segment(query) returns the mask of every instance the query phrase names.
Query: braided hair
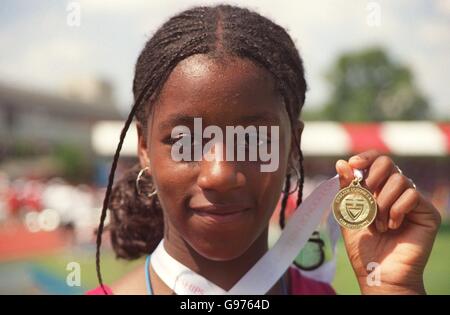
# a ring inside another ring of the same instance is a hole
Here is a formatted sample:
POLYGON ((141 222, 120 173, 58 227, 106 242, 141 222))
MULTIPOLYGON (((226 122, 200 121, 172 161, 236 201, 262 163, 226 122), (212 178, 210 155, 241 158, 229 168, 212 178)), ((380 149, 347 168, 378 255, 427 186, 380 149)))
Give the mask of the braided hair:
MULTIPOLYGON (((305 93, 307 88, 302 61, 293 41, 284 28, 257 13, 247 9, 229 5, 199 6, 184 11, 171 18, 160 27, 147 42, 137 60, 133 85, 134 103, 122 130, 111 168, 97 232, 96 247, 96 270, 99 283, 105 292, 100 269, 100 250, 107 209, 111 210, 109 227, 112 245, 117 257, 127 259, 134 259, 153 251, 163 236, 163 212, 157 197, 149 198, 136 192, 135 181, 139 171, 139 164, 131 168, 113 187, 114 176, 123 142, 130 125, 135 118, 142 128, 144 140, 147 135, 147 120, 153 109, 153 105, 170 73, 179 62, 194 54, 203 54, 213 57, 234 56, 249 60, 263 67, 273 76, 277 89, 283 98, 292 127, 297 125, 305 99, 305 93)), ((293 133, 299 160, 291 168, 299 168, 297 182, 297 206, 302 202, 303 184, 304 178, 303 157, 295 129, 293 133)), ((279 223, 282 229, 285 224, 285 210, 291 187, 291 171, 286 176, 282 199, 279 223)), ((144 177, 142 187, 153 189, 152 180, 144 177)))

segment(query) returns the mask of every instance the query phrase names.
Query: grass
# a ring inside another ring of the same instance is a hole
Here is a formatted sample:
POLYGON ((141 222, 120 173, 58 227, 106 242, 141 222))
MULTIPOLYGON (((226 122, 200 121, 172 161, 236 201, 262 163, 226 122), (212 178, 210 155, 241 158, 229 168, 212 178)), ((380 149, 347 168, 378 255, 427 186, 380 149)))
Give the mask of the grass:
MULTIPOLYGON (((60 279, 61 283, 65 283, 65 280, 69 272, 65 268, 69 262, 76 262, 80 264, 82 288, 74 288, 73 293, 79 294, 88 289, 96 287, 97 283, 95 267, 95 252, 92 246, 81 249, 73 249, 60 253, 39 257, 29 261, 20 263, 36 265, 60 279)), ((450 225, 443 225, 440 229, 437 237, 428 263, 424 275, 425 286, 429 294, 450 294, 450 225)), ((338 294, 359 294, 360 292, 352 269, 345 252, 344 244, 341 239, 338 245, 338 262, 336 276, 333 285, 338 294)), ((139 265, 143 263, 143 259, 131 262, 120 260, 116 260, 113 251, 104 249, 102 252, 102 272, 104 283, 110 284, 127 272, 139 265)), ((1 264, 0 269, 6 265, 1 264)))
MULTIPOLYGON (((81 250, 75 250, 47 257, 43 257, 34 261, 37 264, 52 272, 54 274, 65 280, 69 272, 66 269, 67 264, 72 261, 80 264, 81 276, 81 284, 83 289, 86 290, 91 289, 98 286, 95 264, 95 251, 93 247, 92 248, 81 250)), ((125 274, 143 263, 143 259, 133 261, 117 260, 114 254, 111 250, 107 250, 103 249, 101 257, 101 270, 104 284, 110 284, 125 274)))

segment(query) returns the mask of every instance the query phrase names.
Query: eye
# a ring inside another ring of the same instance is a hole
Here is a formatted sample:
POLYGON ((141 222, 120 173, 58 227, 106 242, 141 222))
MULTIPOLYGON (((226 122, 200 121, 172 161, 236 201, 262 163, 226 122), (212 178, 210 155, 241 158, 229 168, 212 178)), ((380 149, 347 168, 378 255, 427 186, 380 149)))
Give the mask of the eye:
POLYGON ((169 135, 164 139, 164 143, 174 146, 174 145, 179 147, 180 146, 189 144, 192 146, 196 146, 201 145, 201 141, 198 141, 194 135, 185 133, 180 133, 173 137, 169 135))
POLYGON ((249 148, 251 145, 255 143, 257 147, 263 146, 264 145, 268 145, 270 142, 270 138, 266 137, 267 136, 262 136, 256 133, 247 133, 245 134, 244 143, 239 144, 249 148))

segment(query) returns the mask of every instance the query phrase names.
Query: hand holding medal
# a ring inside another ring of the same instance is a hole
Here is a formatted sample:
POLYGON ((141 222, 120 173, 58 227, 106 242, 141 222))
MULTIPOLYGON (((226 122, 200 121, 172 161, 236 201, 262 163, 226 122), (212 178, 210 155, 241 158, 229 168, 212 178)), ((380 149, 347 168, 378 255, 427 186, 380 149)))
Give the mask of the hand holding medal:
POLYGON ((339 160, 336 164, 336 169, 339 176, 341 190, 336 195, 333 205, 333 213, 341 226, 347 252, 363 293, 424 293, 423 278, 423 271, 431 250, 440 222, 440 216, 437 210, 416 188, 412 180, 406 177, 389 157, 374 151, 367 151, 349 159, 349 161, 339 160), (381 273, 380 278, 381 282, 380 286, 368 286, 367 277, 371 270, 367 270, 370 263, 376 263, 381 273), (354 178, 353 169, 365 170, 363 178, 354 178))

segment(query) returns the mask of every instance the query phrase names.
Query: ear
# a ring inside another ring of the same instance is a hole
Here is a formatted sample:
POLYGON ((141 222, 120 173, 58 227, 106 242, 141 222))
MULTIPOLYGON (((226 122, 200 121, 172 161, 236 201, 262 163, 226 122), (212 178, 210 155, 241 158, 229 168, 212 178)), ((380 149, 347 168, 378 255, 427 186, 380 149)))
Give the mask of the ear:
MULTIPOLYGON (((141 168, 148 167, 150 167, 150 161, 148 153, 148 144, 147 146, 148 138, 148 134, 149 133, 145 134, 147 132, 141 124, 141 123, 137 122, 136 124, 138 139, 138 155, 139 161, 141 168)), ((147 173, 151 173, 151 169, 149 169, 147 173)))

